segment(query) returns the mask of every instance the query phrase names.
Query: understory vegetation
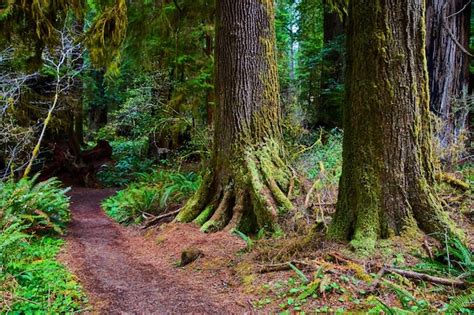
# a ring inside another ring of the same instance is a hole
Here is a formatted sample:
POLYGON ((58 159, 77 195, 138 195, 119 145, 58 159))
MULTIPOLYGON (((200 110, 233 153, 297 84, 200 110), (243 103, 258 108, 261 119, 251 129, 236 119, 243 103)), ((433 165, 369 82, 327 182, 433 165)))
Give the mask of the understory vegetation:
POLYGON ((36 178, 23 179, 18 182, 10 180, 0 184, 0 311, 10 313, 72 313, 82 310, 86 302, 85 297, 80 286, 67 269, 55 259, 58 254, 64 242, 57 237, 64 232, 70 217, 69 210, 69 200, 66 195, 67 189, 61 188, 61 183, 55 179, 51 179, 44 182, 38 182, 36 178))

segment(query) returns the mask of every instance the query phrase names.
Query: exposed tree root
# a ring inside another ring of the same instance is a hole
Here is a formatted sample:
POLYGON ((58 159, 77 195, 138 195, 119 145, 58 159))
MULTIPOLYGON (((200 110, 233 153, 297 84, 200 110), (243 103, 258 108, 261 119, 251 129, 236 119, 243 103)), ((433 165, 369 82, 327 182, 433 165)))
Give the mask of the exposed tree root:
POLYGON ((276 142, 270 141, 263 146, 256 149, 250 149, 243 153, 241 158, 229 165, 230 171, 225 168, 221 170, 217 167, 213 167, 214 171, 206 176, 199 190, 187 203, 175 219, 179 222, 194 222, 200 225, 203 232, 211 232, 225 229, 229 231, 236 229, 246 232, 254 231, 261 228, 274 229, 277 223, 278 213, 293 209, 293 205, 288 196, 291 195, 293 176, 291 170, 280 156, 280 150, 276 142))

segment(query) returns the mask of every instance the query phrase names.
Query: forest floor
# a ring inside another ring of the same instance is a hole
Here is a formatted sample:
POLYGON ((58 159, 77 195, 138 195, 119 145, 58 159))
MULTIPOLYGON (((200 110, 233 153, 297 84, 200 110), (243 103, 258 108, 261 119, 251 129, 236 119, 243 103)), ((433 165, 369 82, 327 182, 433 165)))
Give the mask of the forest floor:
POLYGON ((113 194, 114 190, 105 190, 78 188, 71 192, 71 209, 73 217, 66 240, 66 245, 59 258, 76 276, 85 289, 92 307, 91 313, 139 313, 143 314, 162 313, 241 313, 251 310, 248 297, 232 285, 237 282, 227 268, 220 268, 232 259, 232 255, 245 246, 244 242, 227 233, 217 233, 210 235, 201 234, 198 228, 185 225, 170 225, 164 229, 158 238, 150 233, 144 233, 136 229, 123 227, 111 220, 100 208, 100 201, 113 194), (185 246, 198 246, 204 253, 203 258, 212 265, 203 272, 187 272, 195 264, 182 268, 177 267, 181 252, 185 246))
MULTIPOLYGON (((238 314, 255 312, 292 313, 303 311, 328 312, 366 311, 371 308, 376 313, 391 311, 385 305, 394 305, 410 311, 439 311, 457 292, 453 288, 436 286, 407 279, 394 274, 383 280, 379 273, 382 267, 399 263, 403 266, 412 266, 420 260, 407 253, 410 243, 405 239, 393 240, 397 245, 397 252, 392 251, 391 246, 381 248, 376 255, 360 258, 354 255, 347 246, 317 239, 310 249, 298 249, 300 258, 285 257, 278 258, 279 253, 289 250, 284 241, 263 241, 250 244, 227 232, 204 234, 195 225, 166 223, 144 230, 137 226, 125 227, 115 222, 104 213, 100 206, 101 201, 114 193, 113 189, 96 189, 76 188, 71 191, 72 220, 66 240, 66 245, 59 258, 76 276, 88 295, 91 313, 121 313, 138 314, 175 313, 238 314), (183 267, 178 266, 182 251, 191 247, 198 248, 204 254, 195 261, 183 267), (301 269, 292 269, 284 261, 291 261, 301 269)), ((472 224, 466 224, 468 235, 473 237, 472 224)), ((290 247, 299 248, 292 238, 288 240, 290 247)), ((426 251, 420 247, 415 249, 420 252, 426 251)))

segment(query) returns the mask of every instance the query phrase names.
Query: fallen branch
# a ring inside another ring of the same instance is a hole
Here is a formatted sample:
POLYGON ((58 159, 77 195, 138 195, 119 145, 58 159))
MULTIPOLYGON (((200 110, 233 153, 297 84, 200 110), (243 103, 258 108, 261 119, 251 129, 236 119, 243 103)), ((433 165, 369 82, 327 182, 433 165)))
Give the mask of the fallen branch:
POLYGON ((260 273, 266 273, 273 272, 290 270, 292 269, 290 265, 290 264, 303 266, 306 267, 312 267, 310 268, 315 269, 315 265, 306 262, 300 261, 288 261, 290 262, 281 263, 277 264, 263 265, 258 266, 258 268, 257 272, 260 273))
POLYGON ((387 268, 386 271, 389 272, 398 274, 404 277, 413 279, 426 281, 437 284, 462 288, 466 287, 466 283, 458 279, 451 279, 432 276, 425 274, 412 271, 404 270, 393 268, 387 268))
POLYGON ((160 220, 176 215, 180 212, 181 209, 180 209, 170 212, 157 216, 145 223, 143 227, 141 228, 144 229, 148 228, 153 225, 154 225, 160 221, 160 220))
POLYGON ((436 176, 438 180, 444 182, 448 184, 454 188, 460 189, 466 191, 464 190, 469 190, 470 186, 469 184, 463 181, 458 179, 454 176, 446 173, 438 173, 436 176))
MULTIPOLYGON (((448 33, 450 36, 450 37, 455 44, 463 53, 471 57, 474 57, 474 55, 469 52, 468 49, 463 46, 456 37, 452 30, 451 29, 448 25, 447 21, 446 21, 448 17, 444 16, 443 15, 443 20, 442 25, 448 33)), ((443 8, 443 12, 448 3, 447 1, 443 8)))

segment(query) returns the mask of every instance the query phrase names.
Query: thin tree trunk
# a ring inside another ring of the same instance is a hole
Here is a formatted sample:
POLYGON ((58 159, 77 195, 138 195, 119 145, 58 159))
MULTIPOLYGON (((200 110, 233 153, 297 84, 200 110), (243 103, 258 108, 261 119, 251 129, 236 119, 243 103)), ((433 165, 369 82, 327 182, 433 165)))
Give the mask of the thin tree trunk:
POLYGON ((336 93, 337 86, 344 83, 344 55, 342 50, 339 46, 345 33, 344 25, 345 23, 337 13, 332 11, 327 3, 324 7, 324 21, 323 25, 324 35, 324 45, 325 51, 323 58, 321 76, 321 94, 316 113, 316 124, 330 128, 337 127, 341 127, 342 123, 342 102, 337 102, 334 97, 330 96, 336 93))
MULTIPOLYGON (((437 132, 442 148, 447 148, 461 140, 460 137, 466 126, 469 108, 456 108, 455 99, 462 96, 463 90, 467 90, 469 83, 469 70, 470 56, 464 50, 469 48, 471 6, 468 0, 453 0, 449 1, 439 0, 427 0, 427 56, 430 81, 430 109, 441 119, 442 123, 437 132)), ((447 149, 447 154, 443 157, 448 165, 452 163, 453 157, 447 149)))
POLYGON ((194 197, 190 199, 177 218, 178 221, 187 222, 193 220, 202 226, 203 231, 211 231, 225 228, 229 229, 236 228, 246 231, 264 227, 273 228, 276 222, 279 208, 292 208, 291 204, 284 192, 290 183, 289 170, 282 159, 279 93, 278 75, 275 54, 274 6, 273 1, 251 0, 222 0, 217 2, 216 63, 216 110, 214 118, 215 129, 213 155, 210 174, 204 178, 202 186, 194 197))
POLYGON ((428 79, 425 54, 425 11, 424 0, 403 0, 399 1, 383 0, 350 1, 348 36, 347 101, 344 110, 344 122, 343 165, 337 209, 329 233, 333 238, 353 240, 353 246, 372 249, 377 239, 402 233, 408 227, 417 226, 428 233, 440 233, 455 231, 442 208, 433 188, 434 183, 432 158, 428 79))

